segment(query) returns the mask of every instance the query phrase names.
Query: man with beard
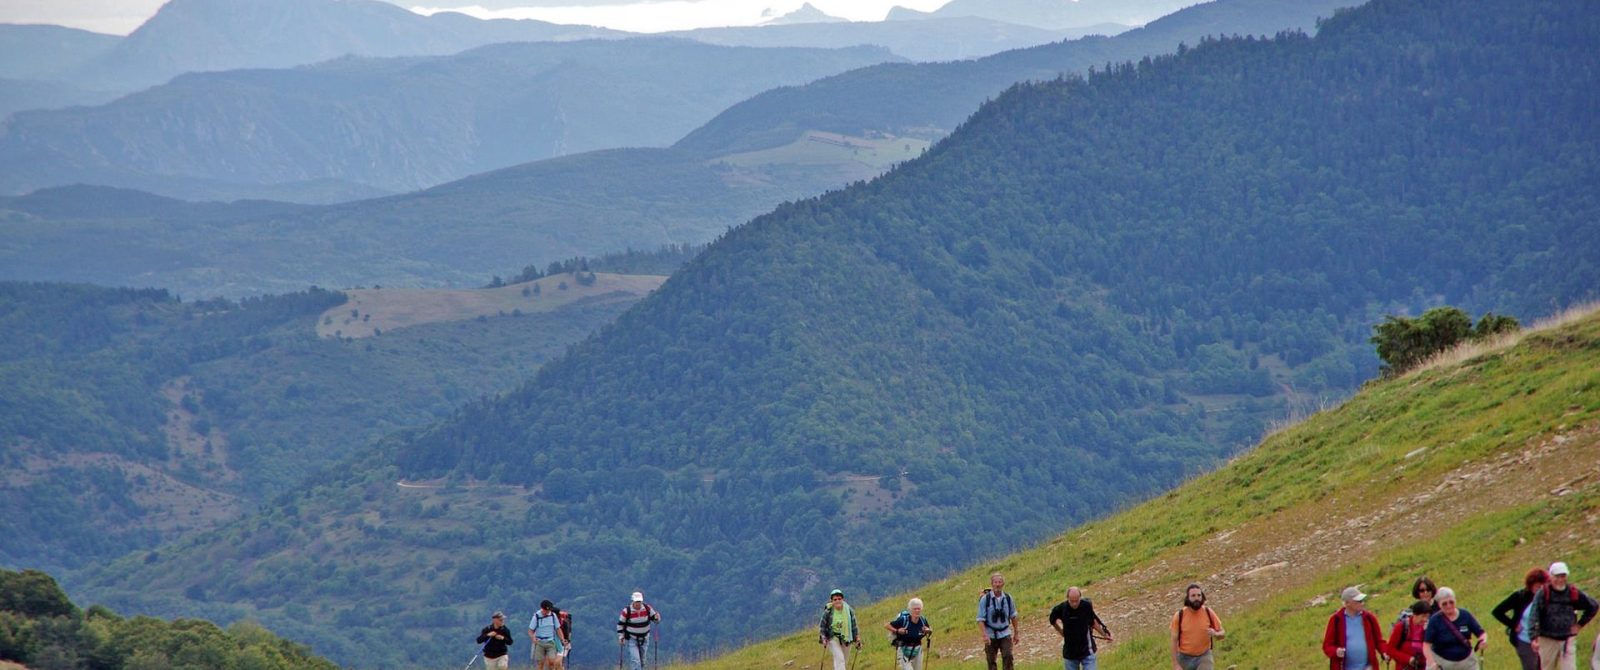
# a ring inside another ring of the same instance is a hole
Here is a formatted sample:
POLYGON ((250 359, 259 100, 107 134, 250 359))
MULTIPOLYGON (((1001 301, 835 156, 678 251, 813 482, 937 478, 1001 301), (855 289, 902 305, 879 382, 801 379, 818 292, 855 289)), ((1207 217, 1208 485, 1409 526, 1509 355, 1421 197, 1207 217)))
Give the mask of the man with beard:
POLYGON ((1220 619, 1206 603, 1205 591, 1197 584, 1191 584, 1186 587, 1184 605, 1174 616, 1171 623, 1172 636, 1171 643, 1174 670, 1213 670, 1213 658, 1212 649, 1214 640, 1225 635, 1220 619))

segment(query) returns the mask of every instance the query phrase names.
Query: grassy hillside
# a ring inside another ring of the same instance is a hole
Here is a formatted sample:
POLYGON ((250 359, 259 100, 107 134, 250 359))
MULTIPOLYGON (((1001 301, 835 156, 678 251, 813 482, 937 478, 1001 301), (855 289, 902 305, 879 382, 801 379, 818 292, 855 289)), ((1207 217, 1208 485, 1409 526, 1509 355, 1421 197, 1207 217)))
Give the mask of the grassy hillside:
MULTIPOLYGON (((1600 572, 1600 312, 1592 309, 1545 328, 1400 378, 1372 382, 1351 400, 1277 433, 1222 468, 1123 512, 1078 527, 1027 551, 983 561, 970 569, 859 608, 867 643, 859 668, 892 668, 883 624, 913 595, 923 598, 937 629, 935 668, 982 668, 973 619, 977 596, 992 571, 1004 571, 1022 619, 1022 668, 1059 668, 1059 641, 1045 619, 1070 585, 1082 586, 1119 640, 1100 657, 1107 670, 1167 668, 1165 625, 1190 581, 1202 582, 1230 634, 1218 647, 1218 668, 1314 668, 1325 664, 1319 648, 1321 629, 1345 585, 1362 584, 1385 628, 1409 601, 1411 580, 1423 573, 1457 590, 1462 605, 1483 620, 1528 568, 1559 560, 1571 562, 1577 583, 1592 589, 1600 572)), ((811 666, 819 656, 813 629, 680 668, 696 670, 750 670, 811 666)), ((1514 662, 1497 626, 1486 624, 1496 638, 1490 661, 1498 667, 1514 662)), ((793 618, 804 622, 807 611, 799 606, 793 618)))

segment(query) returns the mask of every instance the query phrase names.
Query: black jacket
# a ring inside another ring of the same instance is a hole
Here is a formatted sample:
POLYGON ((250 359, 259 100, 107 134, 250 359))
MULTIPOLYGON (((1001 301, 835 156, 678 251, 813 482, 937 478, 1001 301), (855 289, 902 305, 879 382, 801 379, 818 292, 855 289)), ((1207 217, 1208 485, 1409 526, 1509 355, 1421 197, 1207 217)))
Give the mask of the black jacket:
POLYGON ((507 655, 508 647, 514 643, 514 639, 509 629, 502 625, 498 627, 490 626, 484 627, 477 639, 478 643, 484 645, 482 655, 487 659, 498 658, 507 655), (492 639, 490 636, 491 631, 500 634, 503 639, 492 639))
POLYGON ((1492 616, 1506 627, 1507 633, 1515 647, 1516 635, 1521 624, 1520 620, 1522 613, 1532 601, 1534 593, 1527 588, 1523 588, 1512 592, 1492 610, 1492 616))
POLYGON ((1064 632, 1063 649, 1062 653, 1064 659, 1081 660, 1095 653, 1097 648, 1092 636, 1093 625, 1100 622, 1091 602, 1088 598, 1082 598, 1077 609, 1064 601, 1058 604, 1052 609, 1049 619, 1051 623, 1060 622, 1064 632))

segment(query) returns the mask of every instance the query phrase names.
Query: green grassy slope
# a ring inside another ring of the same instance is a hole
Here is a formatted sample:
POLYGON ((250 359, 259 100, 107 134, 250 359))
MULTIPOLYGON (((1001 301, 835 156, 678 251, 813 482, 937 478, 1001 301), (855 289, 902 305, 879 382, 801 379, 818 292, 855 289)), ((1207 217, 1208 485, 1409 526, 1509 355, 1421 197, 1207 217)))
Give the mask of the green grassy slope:
MULTIPOLYGON (((1371 384, 1349 401, 1277 434, 1222 468, 1124 512, 1071 529, 1049 542, 860 608, 867 643, 858 668, 891 668, 886 636, 879 631, 912 594, 924 599, 938 631, 934 668, 981 668, 972 610, 990 572, 1003 570, 1020 606, 1024 668, 1058 667, 1059 644, 1044 619, 1069 585, 1083 586, 1120 641, 1101 653, 1102 669, 1166 668, 1165 624, 1189 581, 1203 582, 1230 635, 1218 647, 1219 668, 1315 668, 1324 663, 1319 646, 1322 627, 1344 586, 1362 584, 1385 627, 1409 601, 1409 584, 1420 573, 1457 589, 1463 606, 1488 622, 1491 607, 1518 585, 1525 569, 1559 559, 1571 562, 1579 584, 1593 589, 1600 571, 1600 311, 1527 335, 1514 345, 1479 353, 1459 362, 1371 384)), ((809 626, 803 632, 681 668, 706 670, 808 667, 820 656, 809 626)), ((1498 629, 1490 625, 1499 644, 1489 659, 1502 668, 1513 661, 1498 629)))

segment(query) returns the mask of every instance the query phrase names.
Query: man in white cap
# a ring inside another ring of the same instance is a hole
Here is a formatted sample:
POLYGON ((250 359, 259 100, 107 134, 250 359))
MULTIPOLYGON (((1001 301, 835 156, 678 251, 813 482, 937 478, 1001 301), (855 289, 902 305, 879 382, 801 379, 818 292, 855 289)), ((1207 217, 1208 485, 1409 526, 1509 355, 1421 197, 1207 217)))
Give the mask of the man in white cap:
POLYGON ((630 604, 622 610, 617 623, 618 645, 623 647, 631 670, 642 670, 650 635, 653 625, 661 620, 659 613, 652 606, 645 602, 642 592, 636 591, 631 594, 630 604))
POLYGON ((1530 638, 1534 640, 1541 660, 1541 668, 1548 670, 1576 670, 1577 656, 1577 640, 1581 631, 1595 616, 1600 607, 1594 598, 1583 593, 1574 585, 1568 583, 1570 570, 1565 562, 1555 562, 1550 567, 1551 582, 1536 593, 1530 606, 1529 623, 1530 638))
POLYGON ((1357 587, 1352 586, 1342 590, 1343 607, 1332 614, 1326 627, 1322 646, 1324 654, 1330 659, 1330 670, 1379 670, 1379 653, 1383 647, 1382 631, 1377 618, 1365 608, 1366 595, 1357 587))

